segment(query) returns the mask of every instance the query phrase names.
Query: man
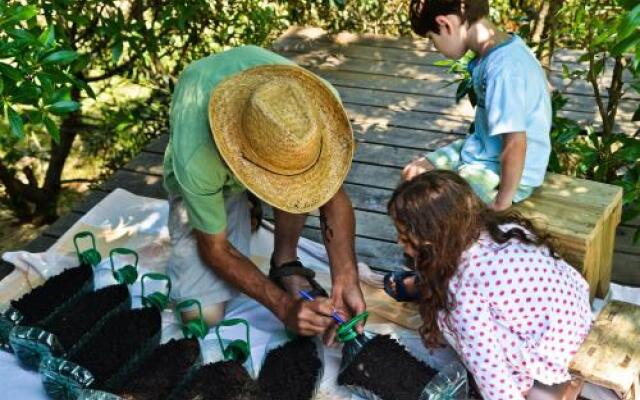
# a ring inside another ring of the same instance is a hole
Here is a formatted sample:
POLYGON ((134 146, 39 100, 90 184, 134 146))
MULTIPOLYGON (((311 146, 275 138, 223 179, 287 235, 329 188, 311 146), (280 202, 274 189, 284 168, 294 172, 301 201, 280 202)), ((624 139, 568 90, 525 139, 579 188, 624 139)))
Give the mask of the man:
MULTIPOLYGON (((355 220, 351 202, 341 186, 349 169, 354 149, 353 137, 349 122, 335 90, 330 84, 275 53, 253 46, 245 46, 207 57, 190 64, 180 76, 173 95, 170 114, 171 138, 165 154, 164 169, 165 186, 170 196, 169 226, 172 250, 168 271, 174 285, 173 297, 178 301, 193 297, 201 302, 206 322, 211 325, 223 317, 225 302, 241 291, 264 305, 291 330, 303 335, 325 334, 325 340, 331 343, 334 324, 330 316, 334 308, 348 318, 365 310, 365 305, 358 281, 354 247, 355 220), (324 242, 328 252, 332 276, 331 297, 314 279, 314 273, 298 262, 296 250, 307 212, 319 209, 324 242), (251 226, 246 189, 273 207, 275 219, 274 247, 268 279, 248 258, 251 226), (298 293, 301 288, 321 297, 312 303, 300 299, 298 293)), ((182 318, 193 319, 195 312, 186 312, 182 318)))

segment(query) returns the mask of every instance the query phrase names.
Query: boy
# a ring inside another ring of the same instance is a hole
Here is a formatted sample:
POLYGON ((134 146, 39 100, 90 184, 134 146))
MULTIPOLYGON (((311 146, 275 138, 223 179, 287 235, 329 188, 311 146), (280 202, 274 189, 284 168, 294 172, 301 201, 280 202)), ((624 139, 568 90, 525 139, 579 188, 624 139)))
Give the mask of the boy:
POLYGON ((412 28, 417 35, 430 38, 439 52, 450 59, 460 59, 469 49, 477 55, 471 63, 473 87, 477 97, 474 132, 464 139, 452 143, 408 164, 402 172, 403 180, 408 180, 425 171, 435 169, 447 169, 456 171, 469 182, 476 193, 495 210, 500 211, 530 196, 534 189, 542 184, 550 153, 551 103, 545 75, 539 63, 520 37, 502 32, 487 19, 489 9, 488 0, 411 0, 410 12, 412 28))

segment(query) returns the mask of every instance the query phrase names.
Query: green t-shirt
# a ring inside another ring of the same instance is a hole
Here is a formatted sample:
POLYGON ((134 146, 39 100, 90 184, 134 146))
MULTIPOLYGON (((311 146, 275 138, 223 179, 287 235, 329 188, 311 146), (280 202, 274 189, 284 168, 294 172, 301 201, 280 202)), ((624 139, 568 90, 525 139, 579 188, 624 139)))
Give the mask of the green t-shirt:
MULTIPOLYGON (((163 169, 164 173, 164 185, 170 195, 182 197, 187 211, 190 225, 194 228, 206 233, 218 233, 226 229, 226 213, 224 205, 224 196, 244 190, 243 186, 223 162, 211 134, 208 116, 208 105, 212 91, 224 78, 255 66, 271 64, 295 64, 289 60, 279 55, 256 46, 246 46, 233 49, 198 60, 188 65, 179 78, 172 99, 170 113, 170 140, 165 153, 163 169)), ((332 90, 337 96, 337 92, 329 85, 332 90)))

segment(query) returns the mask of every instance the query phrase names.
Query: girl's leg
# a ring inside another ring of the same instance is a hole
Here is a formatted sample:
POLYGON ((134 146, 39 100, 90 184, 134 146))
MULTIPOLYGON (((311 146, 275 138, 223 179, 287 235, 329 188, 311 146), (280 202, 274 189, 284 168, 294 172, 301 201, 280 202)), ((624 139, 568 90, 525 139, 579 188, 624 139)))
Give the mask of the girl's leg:
POLYGON ((576 400, 582 388, 582 382, 572 380, 559 384, 548 386, 536 381, 527 396, 527 400, 576 400))

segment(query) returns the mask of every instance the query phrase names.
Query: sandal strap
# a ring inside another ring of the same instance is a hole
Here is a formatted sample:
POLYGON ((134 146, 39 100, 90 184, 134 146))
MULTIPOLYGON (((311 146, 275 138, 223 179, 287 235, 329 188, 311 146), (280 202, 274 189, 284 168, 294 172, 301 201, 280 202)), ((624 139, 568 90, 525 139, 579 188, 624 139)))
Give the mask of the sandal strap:
POLYGON ((312 289, 309 294, 315 297, 321 296, 324 297, 328 297, 326 290, 319 285, 315 279, 315 271, 303 266, 303 264, 298 260, 285 263, 278 267, 276 267, 272 258, 270 262, 271 267, 269 271, 269 279, 271 280, 282 289, 285 289, 281 279, 290 276, 300 276, 305 278, 312 287, 312 289))
POLYGON ((384 275, 384 289, 387 294, 399 302, 411 302, 419 299, 418 294, 409 294, 404 282, 407 277, 414 277, 419 280, 418 275, 415 271, 391 271, 384 275), (395 291, 391 287, 391 279, 395 284, 395 291))

